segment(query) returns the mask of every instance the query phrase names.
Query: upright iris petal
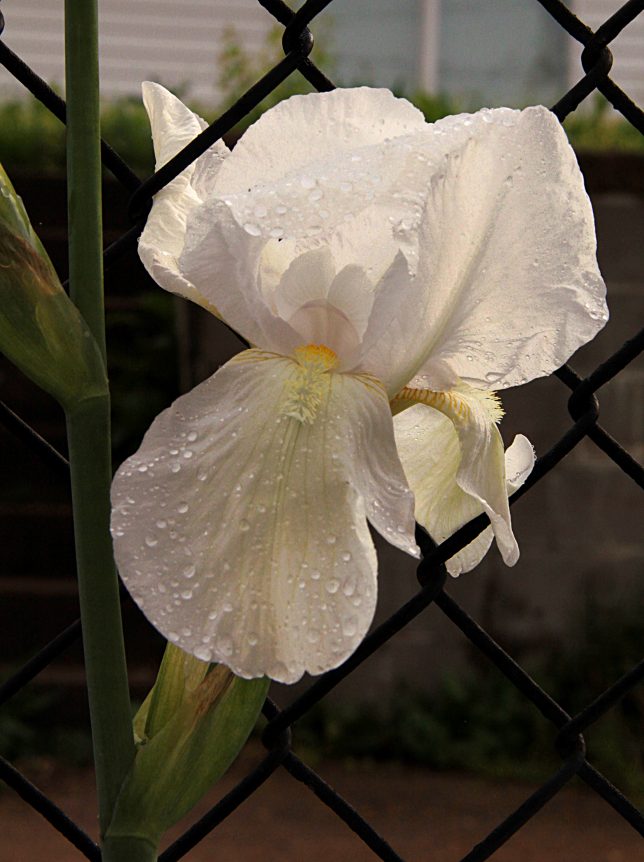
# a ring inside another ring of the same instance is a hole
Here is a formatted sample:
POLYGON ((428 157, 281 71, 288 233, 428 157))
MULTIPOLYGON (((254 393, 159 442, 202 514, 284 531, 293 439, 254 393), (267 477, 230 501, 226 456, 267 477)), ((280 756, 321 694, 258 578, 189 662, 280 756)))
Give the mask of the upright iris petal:
MULTIPOLYGON (((592 215, 574 157, 555 118, 544 108, 486 111, 428 124, 415 108, 385 91, 361 88, 289 99, 264 115, 230 153, 221 145, 211 149, 157 196, 140 243, 141 259, 160 285, 212 309, 253 345, 155 419, 138 452, 119 469, 113 485, 113 530, 116 558, 123 580, 146 615, 173 642, 202 659, 223 662, 243 677, 268 676, 287 682, 337 666, 355 649, 370 625, 376 603, 376 557, 367 521, 394 545, 415 556, 414 512, 436 539, 443 539, 480 511, 487 512, 492 526, 448 564, 453 575, 478 563, 494 536, 508 565, 519 557, 506 497, 529 474, 535 455, 522 436, 505 452, 496 424, 502 411, 493 391, 552 371, 605 323, 604 287, 596 265, 592 215)), ((159 85, 145 85, 159 167, 201 129, 203 123, 159 85)))

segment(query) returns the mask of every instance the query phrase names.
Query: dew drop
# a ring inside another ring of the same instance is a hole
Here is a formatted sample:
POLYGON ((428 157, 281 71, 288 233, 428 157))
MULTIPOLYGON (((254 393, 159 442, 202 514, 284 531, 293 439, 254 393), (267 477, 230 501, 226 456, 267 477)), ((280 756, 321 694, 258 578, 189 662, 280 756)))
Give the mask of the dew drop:
POLYGON ((218 651, 224 656, 231 656, 233 652, 233 643, 230 637, 225 636, 225 637, 220 638, 217 644, 218 651))
POLYGON ((355 616, 350 616, 343 619, 342 624, 342 631, 344 635, 348 637, 354 637, 357 631, 357 621, 355 616))
POLYGON ((244 228, 247 233, 253 236, 261 236, 261 230, 257 224, 250 222, 244 223, 244 228))
POLYGON ((314 629, 310 629, 307 633, 307 639, 309 643, 317 643, 320 639, 320 634, 318 630, 314 629))
POLYGON ((183 514, 184 514, 188 511, 189 507, 187 503, 186 502, 182 502, 178 505, 177 509, 178 513, 183 514))
POLYGON ((342 561, 347 562, 351 561, 352 557, 351 553, 347 551, 343 553, 342 554, 342 561))
POLYGON ((336 537, 332 534, 328 536, 326 540, 327 544, 332 545, 336 543, 336 537))
POLYGON ((190 600, 191 599, 193 595, 193 591, 190 589, 189 589, 182 591, 180 594, 182 599, 186 600, 190 600))
POLYGON ((144 473, 148 471, 148 467, 144 464, 142 464, 137 468, 139 472, 144 473))
POLYGON ((167 526, 167 521, 165 520, 157 520, 156 523, 156 527, 159 529, 165 529, 167 526))
POLYGON ((190 579, 195 576, 196 570, 196 566, 193 564, 184 568, 182 575, 186 578, 190 579))
POLYGON ((184 460, 185 459, 189 459, 193 457, 193 453, 191 449, 186 449, 183 453, 184 460))
POLYGON ((242 519, 239 523, 239 527, 240 531, 245 532, 249 531, 250 530, 250 526, 249 522, 245 519, 242 519))
POLYGON ((347 597, 351 597, 355 592, 356 587, 357 583, 357 579, 355 575, 352 575, 345 579, 343 584, 342 589, 343 594, 347 597))
POLYGON ((188 433, 187 438, 188 441, 193 442, 197 440, 197 436, 198 436, 196 432, 192 431, 193 432, 188 433))
POLYGON ((337 579, 333 578, 325 584, 326 591, 330 594, 334 594, 339 590, 340 583, 337 579))
POLYGON ((321 576, 321 575, 320 571, 316 569, 312 569, 310 573, 310 576, 312 580, 319 580, 321 576))
POLYGON ((157 538, 153 536, 147 536, 145 539, 145 544, 149 547, 151 548, 157 546, 158 542, 157 538))
POLYGON ((204 646, 200 646, 195 649, 194 654, 197 658, 201 660, 206 662, 210 662, 212 655, 212 650, 208 647, 204 646))

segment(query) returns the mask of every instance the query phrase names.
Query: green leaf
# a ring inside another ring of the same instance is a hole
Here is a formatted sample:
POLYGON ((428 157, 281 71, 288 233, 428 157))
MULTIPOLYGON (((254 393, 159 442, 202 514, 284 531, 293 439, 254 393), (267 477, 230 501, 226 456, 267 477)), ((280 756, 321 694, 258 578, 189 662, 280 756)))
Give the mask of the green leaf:
POLYGON ((0 350, 27 376, 58 400, 65 409, 70 409, 84 400, 107 393, 107 380, 103 362, 97 346, 79 311, 64 291, 52 264, 30 223, 23 204, 0 165, 0 350))
POLYGON ((135 736, 140 740, 134 763, 119 795, 107 834, 107 839, 140 838, 157 845, 164 831, 186 814, 226 771, 243 746, 254 726, 265 699, 270 681, 266 678, 247 680, 239 678, 222 665, 208 665, 169 643, 154 687, 134 719, 135 736))

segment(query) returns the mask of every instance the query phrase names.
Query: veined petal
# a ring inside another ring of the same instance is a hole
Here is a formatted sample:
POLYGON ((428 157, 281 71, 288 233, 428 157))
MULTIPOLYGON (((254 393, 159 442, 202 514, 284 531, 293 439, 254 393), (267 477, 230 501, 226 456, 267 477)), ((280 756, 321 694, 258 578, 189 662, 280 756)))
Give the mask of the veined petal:
MULTIPOLYGON (((229 153, 225 144, 219 141, 155 195, 152 208, 139 242, 139 254, 144 265, 154 280, 164 288, 194 301, 216 314, 216 310, 209 299, 198 291, 179 269, 178 261, 184 246, 187 220, 190 212, 200 205, 207 184, 202 180, 205 173, 212 179, 229 153)), ((142 86, 144 104, 149 116, 155 152, 157 170, 174 156, 208 125, 161 85, 145 81, 142 86)))
POLYGON ((262 289, 261 263, 266 251, 267 241, 251 233, 237 223, 225 202, 215 198, 193 210, 188 219, 185 244, 178 262, 180 271, 212 305, 216 307, 226 322, 254 345, 283 354, 289 354, 301 341, 296 332, 276 313, 262 289))
POLYGON ((449 574, 457 575, 474 567, 486 553, 494 534, 504 561, 511 566, 518 560, 518 547, 511 528, 508 496, 525 481, 534 464, 532 445, 520 434, 504 455, 501 437, 496 426, 499 416, 499 405, 487 394, 462 385, 450 392, 438 393, 421 390, 403 389, 393 408, 414 404, 395 416, 394 424, 398 449, 405 472, 416 499, 416 517, 437 542, 441 542, 474 517, 485 511, 492 525, 447 563, 449 574))
MULTIPOLYGON (((606 321, 605 286, 598 269, 592 210, 574 154, 555 116, 545 108, 537 107, 519 111, 504 109, 480 112, 468 118, 469 138, 447 156, 442 169, 433 174, 419 236, 418 278, 427 285, 427 358, 445 360, 463 380, 480 388, 497 389, 517 385, 552 372, 601 329, 606 321)), ((446 132, 458 118, 447 121, 446 132)))
POLYGON ((385 393, 372 377, 326 372, 322 366, 306 383, 303 363, 253 349, 241 354, 155 419, 138 452, 122 465, 113 483, 113 530, 116 558, 123 580, 145 614, 168 639, 203 660, 221 661, 242 677, 268 676, 284 682, 295 682, 304 672, 321 673, 341 663, 356 648, 370 625, 376 601, 376 558, 366 518, 390 541, 410 553, 417 553, 413 535, 413 497, 407 487, 395 448, 391 415, 385 393), (309 412, 293 419, 296 402, 308 399, 309 412))
POLYGON ((234 150, 234 162, 217 178, 216 191, 220 194, 232 194, 279 180, 288 174, 308 167, 313 157, 321 162, 343 161, 360 148, 383 144, 387 140, 419 131, 426 126, 423 114, 406 100, 397 98, 387 89, 360 88, 339 88, 330 92, 294 96, 280 103, 264 114, 245 133, 234 150))

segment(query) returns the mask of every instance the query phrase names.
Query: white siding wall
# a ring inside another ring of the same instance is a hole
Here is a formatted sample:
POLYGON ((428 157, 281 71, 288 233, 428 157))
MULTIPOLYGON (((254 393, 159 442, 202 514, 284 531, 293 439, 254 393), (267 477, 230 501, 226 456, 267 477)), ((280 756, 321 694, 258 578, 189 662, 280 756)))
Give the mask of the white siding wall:
MULTIPOLYGON (((610 74, 613 80, 628 93, 637 104, 644 105, 644 14, 641 14, 609 45, 615 60, 610 74)), ((575 0, 574 7, 575 14, 594 31, 623 4, 624 0, 575 0)), ((580 60, 581 50, 580 44, 575 41, 570 50, 570 80, 571 84, 577 81, 583 74, 580 60)))
MULTIPOLYGON (((222 35, 227 28, 233 27, 251 53, 264 47, 267 33, 276 22, 255 0, 99 0, 101 77, 103 96, 140 93, 140 81, 147 79, 160 81, 170 87, 183 87, 191 98, 212 104, 217 98, 217 57, 222 45, 222 35)), ((3 0, 2 9, 5 19, 4 41, 47 81, 62 84, 64 77, 63 16, 64 0, 3 0)), ((0 94, 15 93, 20 86, 12 82, 9 75, 0 66, 0 94)))

